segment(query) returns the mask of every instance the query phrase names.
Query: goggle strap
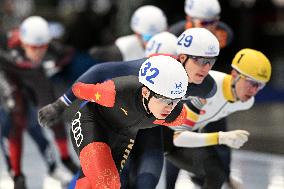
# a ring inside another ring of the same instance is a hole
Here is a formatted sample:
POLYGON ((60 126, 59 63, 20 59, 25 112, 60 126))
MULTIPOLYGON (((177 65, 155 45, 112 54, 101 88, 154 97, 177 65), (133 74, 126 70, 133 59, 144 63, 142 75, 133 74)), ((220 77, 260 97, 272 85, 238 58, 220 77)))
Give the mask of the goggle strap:
POLYGON ((236 84, 240 79, 241 78, 239 74, 235 80, 234 80, 232 84, 232 88, 233 94, 237 101, 239 100, 239 97, 237 95, 236 88, 236 84))
POLYGON ((186 54, 186 58, 184 62, 185 63, 182 63, 185 70, 185 65, 189 58, 188 54, 187 56, 186 54))
POLYGON ((150 92, 148 99, 144 98, 143 97, 143 102, 146 108, 146 112, 149 114, 151 114, 151 112, 148 105, 150 100, 154 95, 155 93, 152 91, 147 87, 147 88, 150 92))

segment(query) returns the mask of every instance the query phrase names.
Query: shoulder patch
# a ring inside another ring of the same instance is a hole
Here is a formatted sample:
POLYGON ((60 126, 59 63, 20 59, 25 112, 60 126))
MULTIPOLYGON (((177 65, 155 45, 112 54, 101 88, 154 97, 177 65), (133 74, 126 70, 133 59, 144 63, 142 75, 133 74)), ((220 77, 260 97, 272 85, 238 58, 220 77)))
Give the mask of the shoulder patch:
POLYGON ((114 82, 111 80, 109 80, 102 83, 94 84, 87 84, 79 82, 73 85, 72 90, 75 96, 78 98, 89 101, 94 102, 103 106, 109 107, 113 107, 114 106, 116 93, 114 82))

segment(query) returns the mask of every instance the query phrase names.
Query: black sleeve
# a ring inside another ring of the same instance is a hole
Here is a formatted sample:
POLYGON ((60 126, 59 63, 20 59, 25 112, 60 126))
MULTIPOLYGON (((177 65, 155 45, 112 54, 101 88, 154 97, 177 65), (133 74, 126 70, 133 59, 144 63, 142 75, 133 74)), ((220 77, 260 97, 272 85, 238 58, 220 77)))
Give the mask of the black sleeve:
POLYGON ((114 44, 112 45, 100 47, 93 47, 89 50, 89 54, 96 60, 101 61, 122 61, 123 59, 122 55, 118 47, 114 44))
POLYGON ((7 51, 0 49, 0 69, 4 71, 9 74, 18 74, 23 72, 21 68, 20 70, 16 65, 15 62, 11 56, 9 55, 8 51, 7 51))
MULTIPOLYGON (((23 78, 32 76, 34 73, 34 69, 29 69, 21 68, 17 66, 15 61, 11 55, 6 51, 0 49, 0 70, 2 70, 8 75, 12 74, 15 77, 19 78, 23 77, 23 78)), ((41 69, 39 68, 38 68, 36 69, 41 69)))
POLYGON ((0 50, 0 70, 4 71, 7 76, 9 76, 18 81, 23 85, 34 93, 38 107, 41 107, 52 102, 56 99, 54 93, 53 86, 50 80, 48 80, 45 74, 44 70, 41 66, 31 69, 27 69, 19 67, 15 64, 15 62, 8 53, 5 52, 0 50))

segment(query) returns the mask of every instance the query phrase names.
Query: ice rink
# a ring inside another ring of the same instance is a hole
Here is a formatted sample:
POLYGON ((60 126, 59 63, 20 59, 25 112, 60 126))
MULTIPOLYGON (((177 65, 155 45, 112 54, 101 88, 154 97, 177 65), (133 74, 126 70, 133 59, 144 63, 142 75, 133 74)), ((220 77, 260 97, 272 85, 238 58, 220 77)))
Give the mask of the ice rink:
MULTIPOLYGON (((284 156, 280 155, 274 155, 266 153, 259 153, 247 151, 239 150, 233 152, 232 170, 232 174, 242 179, 245 189, 284 189, 284 156)), ((38 152, 35 145, 31 140, 28 135, 25 135, 25 143, 23 163, 23 168, 27 178, 27 184, 29 189, 39 189, 43 188, 43 184, 46 173, 46 168, 43 161, 38 152)), ((0 159, 0 189, 11 189, 11 186, 7 176, 6 167, 3 160, 3 156, 1 154, 0 159)), ((163 189, 163 179, 161 179, 158 189, 163 189)), ((49 186, 50 189, 56 189, 50 185, 49 186)))
MULTIPOLYGON (((244 188, 242 189, 284 189, 284 156, 268 154, 269 153, 261 153, 239 150, 234 150, 232 156, 232 176, 236 178, 240 178, 242 180, 244 188)), ((160 180, 159 187, 158 185, 157 189, 163 189, 163 180, 160 180)))
MULTIPOLYGON (((283 146, 284 142, 283 138, 284 134, 282 126, 284 119, 283 115, 284 105, 282 104, 261 104, 254 106, 249 112, 238 112, 230 116, 228 120, 229 125, 229 130, 239 129, 240 128, 247 129, 251 134, 248 142, 244 145, 243 150, 234 150, 232 156, 232 175, 242 179, 244 187, 243 189, 284 189, 284 151, 283 146), (265 116, 255 116, 257 115, 267 115, 265 116)), ((26 179, 28 187, 28 189, 61 189, 63 188, 57 187, 58 183, 50 182, 46 182, 49 187, 43 187, 47 172, 47 170, 43 160, 38 151, 35 144, 25 132, 24 141, 23 170, 27 177, 26 179)), ((9 182, 6 170, 6 166, 3 160, 2 152, 0 149, 0 189, 12 189, 11 182, 9 182), (5 185, 6 182, 7 188, 5 185)), ((164 185, 163 174, 157 189, 163 189, 164 185)), ((52 131, 45 129, 48 138, 52 138, 52 131)), ((74 152, 72 157, 77 160, 74 152)))

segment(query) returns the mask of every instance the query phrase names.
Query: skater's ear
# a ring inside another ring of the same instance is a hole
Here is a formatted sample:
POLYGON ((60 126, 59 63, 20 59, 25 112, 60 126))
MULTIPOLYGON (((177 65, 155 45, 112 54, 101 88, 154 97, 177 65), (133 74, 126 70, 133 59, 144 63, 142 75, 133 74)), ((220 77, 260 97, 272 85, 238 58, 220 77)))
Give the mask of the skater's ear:
POLYGON ((142 95, 144 98, 148 98, 150 94, 150 92, 148 88, 146 87, 142 87, 142 91, 141 89, 142 93, 142 95))

